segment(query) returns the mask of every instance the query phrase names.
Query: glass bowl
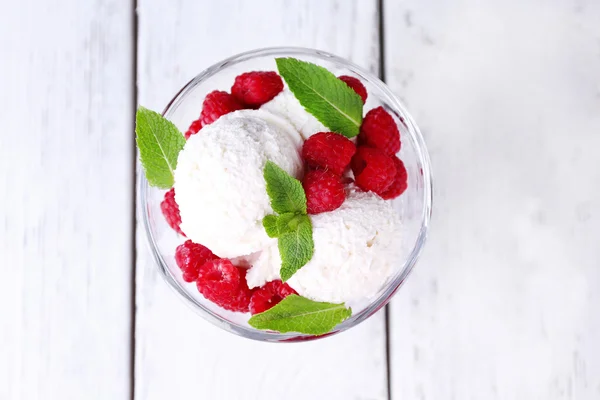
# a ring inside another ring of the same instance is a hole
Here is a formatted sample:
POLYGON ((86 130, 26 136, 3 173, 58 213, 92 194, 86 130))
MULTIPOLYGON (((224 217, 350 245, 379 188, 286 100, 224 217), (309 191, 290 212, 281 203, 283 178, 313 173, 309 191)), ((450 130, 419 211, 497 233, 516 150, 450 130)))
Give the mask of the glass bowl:
POLYGON ((376 295, 359 308, 353 307, 353 315, 326 335, 317 336, 294 333, 281 333, 258 330, 247 324, 250 314, 236 313, 225 310, 203 298, 197 290, 195 284, 184 282, 174 258, 175 250, 185 239, 174 232, 167 224, 161 212, 160 205, 165 192, 149 186, 142 172, 139 177, 139 196, 141 215, 152 252, 161 275, 182 299, 204 318, 227 331, 255 340, 278 342, 309 340, 325 337, 348 329, 364 321, 389 302, 414 267, 426 239, 432 204, 432 186, 429 157, 419 129, 405 108, 384 83, 375 76, 350 62, 334 55, 319 50, 300 48, 266 48, 235 55, 210 67, 195 77, 178 92, 165 108, 163 115, 177 126, 182 132, 186 131, 191 122, 198 118, 205 95, 214 90, 228 90, 239 73, 255 70, 276 70, 275 57, 292 57, 320 65, 337 75, 351 75, 359 78, 368 90, 369 96, 364 108, 365 112, 377 106, 383 106, 393 115, 400 129, 402 145, 399 155, 408 171, 408 189, 392 203, 402 220, 402 246, 398 251, 403 262, 376 295))

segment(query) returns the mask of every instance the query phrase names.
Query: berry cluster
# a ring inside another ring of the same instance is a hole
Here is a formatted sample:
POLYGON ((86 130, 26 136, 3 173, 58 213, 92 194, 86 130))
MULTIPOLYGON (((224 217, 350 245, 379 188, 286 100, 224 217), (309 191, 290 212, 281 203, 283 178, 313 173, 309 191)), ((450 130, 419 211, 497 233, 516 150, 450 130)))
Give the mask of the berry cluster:
POLYGON ((254 314, 265 311, 277 304, 285 297, 296 292, 285 283, 278 281, 269 282, 257 289, 249 289, 246 280, 247 269, 235 266, 230 260, 218 257, 205 247, 189 240, 175 249, 175 260, 183 275, 183 280, 187 282, 195 282, 199 292, 208 300, 228 310, 242 312, 250 312, 254 314))
POLYGON ((297 293, 288 285, 278 280, 270 282, 257 289, 249 289, 246 282, 246 268, 235 266, 229 259, 221 259, 204 246, 194 243, 190 239, 176 248, 175 259, 177 264, 181 270, 184 281, 189 282, 195 282, 199 292, 208 300, 228 310, 242 312, 260 313, 269 309, 278 303, 286 296, 297 293))
MULTIPOLYGON (((348 167, 352 170, 355 184, 363 190, 373 192, 385 199, 392 199, 402 194, 407 187, 407 172, 402 161, 395 156, 401 146, 399 129, 392 116, 381 106, 369 111, 364 118, 357 141, 358 147, 350 140, 339 134, 331 132, 320 132, 307 139, 303 145, 302 156, 309 169, 302 182, 306 193, 309 214, 316 214, 334 210, 341 206, 345 199, 344 181, 348 167)), ((339 79, 343 81, 360 96, 364 103, 367 98, 367 91, 363 84, 356 78, 348 76, 340 76, 339 79)))
POLYGON ((223 91, 214 91, 209 93, 205 98, 199 119, 194 120, 185 134, 186 139, 200 131, 202 127, 212 123, 222 116, 234 111, 247 108, 254 109, 271 100, 283 90, 283 82, 280 76, 276 73, 272 71, 253 71, 237 76, 231 89, 231 94, 223 91))
POLYGON ((402 161, 395 155, 401 148, 400 135, 397 124, 391 115, 380 106, 369 111, 363 121, 358 138, 359 147, 351 163, 356 185, 363 190, 374 192, 386 200, 395 198, 402 194, 407 188, 407 172, 402 161))

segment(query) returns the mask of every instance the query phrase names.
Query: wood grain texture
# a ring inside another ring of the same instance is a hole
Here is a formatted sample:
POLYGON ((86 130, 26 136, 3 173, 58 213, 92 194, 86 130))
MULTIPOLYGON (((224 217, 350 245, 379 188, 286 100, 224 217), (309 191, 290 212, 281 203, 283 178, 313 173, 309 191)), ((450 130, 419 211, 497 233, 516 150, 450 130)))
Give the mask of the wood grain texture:
MULTIPOLYGON (((387 399, 385 337, 383 315, 379 314, 360 326, 333 338, 309 343, 281 345, 253 342, 227 333, 207 323, 185 306, 161 279, 147 250, 146 239, 138 226, 136 359, 136 400, 201 398, 206 399, 361 399, 366 400, 387 399)), ((255 2, 237 1, 221 2, 190 0, 139 0, 139 84, 140 104, 153 109, 162 109, 176 91, 198 72, 215 62, 236 53, 254 48, 281 45, 314 47, 335 52, 373 70, 378 66, 378 43, 375 1, 267 1, 255 2)))
POLYGON ((600 3, 592 1, 545 2, 540 0, 495 2, 465 0, 444 4, 434 1, 385 1, 385 37, 386 71, 389 84, 404 99, 423 131, 431 153, 436 186, 430 239, 421 262, 392 304, 392 399, 435 399, 591 400, 600 398, 600 279, 598 238, 600 234, 600 163, 597 150, 600 145, 600 3))
POLYGON ((60 0, 47 2, 31 1, 4 3, 0 15, 0 164, 0 271, 0 399, 128 399, 130 394, 131 232, 132 193, 131 86, 131 3, 120 0, 60 0))

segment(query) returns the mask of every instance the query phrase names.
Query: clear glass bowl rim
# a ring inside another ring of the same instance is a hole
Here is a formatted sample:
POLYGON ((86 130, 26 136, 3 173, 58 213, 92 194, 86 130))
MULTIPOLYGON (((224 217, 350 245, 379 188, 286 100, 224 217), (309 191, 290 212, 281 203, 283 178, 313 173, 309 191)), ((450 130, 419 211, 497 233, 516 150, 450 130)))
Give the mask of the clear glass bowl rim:
POLYGON ((162 115, 167 117, 170 110, 186 97, 186 93, 227 66, 258 57, 273 56, 306 56, 329 59, 328 61, 336 63, 364 78, 384 94, 388 103, 400 112, 414 142, 417 158, 422 164, 423 189, 422 194, 423 208, 419 233, 409 256, 404 263, 401 273, 388 283, 384 291, 367 307, 340 324, 331 332, 323 336, 301 335, 294 333, 281 333, 257 330, 249 326, 245 326, 229 321, 205 307, 181 288, 169 269, 160 252, 150 225, 150 218, 147 205, 147 193, 149 186, 141 167, 138 168, 138 195, 139 209, 151 252, 162 276, 171 288, 183 298, 188 305, 211 323, 228 331, 247 338, 261 341, 280 342, 317 339, 344 331, 362 322, 388 303, 412 271, 426 241, 432 208, 433 192, 431 168, 429 156, 421 132, 412 117, 400 101, 380 79, 364 69, 347 60, 327 52, 310 48, 294 47, 271 47, 257 49, 237 54, 214 64, 197 75, 184 86, 172 99, 163 110, 162 115))

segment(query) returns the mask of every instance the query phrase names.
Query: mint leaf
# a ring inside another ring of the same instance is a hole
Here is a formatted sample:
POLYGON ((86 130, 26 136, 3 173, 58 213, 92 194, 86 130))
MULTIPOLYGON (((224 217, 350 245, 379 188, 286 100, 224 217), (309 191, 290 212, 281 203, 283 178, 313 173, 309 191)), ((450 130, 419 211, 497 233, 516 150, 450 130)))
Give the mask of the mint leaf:
POLYGON ((264 178, 266 182, 266 189, 271 201, 271 205, 274 211, 281 214, 286 213, 299 213, 306 214, 306 197, 301 183, 271 161, 267 161, 263 171, 264 178))
POLYGON ((314 250, 314 244, 312 234, 312 225, 310 219, 307 215, 298 215, 297 228, 291 232, 280 234, 278 241, 278 246, 281 257, 282 263, 280 270, 280 274, 282 281, 286 281, 298 270, 311 260, 314 250))
POLYGON ((303 219, 304 215, 300 215, 291 213, 280 214, 276 222, 276 226, 279 234, 280 235, 287 233, 295 232, 297 230, 298 226, 303 219))
POLYGON ((300 182, 292 177, 270 160, 265 165, 263 172, 266 183, 266 187, 273 210, 280 215, 268 215, 264 217, 262 222, 268 236, 272 238, 278 237, 278 248, 281 256, 282 264, 280 270, 280 274, 283 281, 288 279, 312 258, 314 250, 314 244, 312 236, 312 225, 307 213, 305 192, 300 182))
POLYGON ((272 238, 276 238, 279 237, 279 231, 277 227, 278 216, 274 215, 275 214, 271 214, 265 216, 262 221, 263 226, 268 236, 272 238))
POLYGON ((321 335, 329 332, 337 325, 351 316, 352 312, 351 308, 346 308, 345 304, 337 304, 313 301, 297 295, 289 295, 278 304, 270 309, 264 312, 255 315, 250 318, 249 323, 252 327, 263 330, 274 330, 282 333, 291 332, 297 332, 306 334, 321 335))
POLYGON ((150 185, 158 187, 162 189, 168 189, 172 187, 174 183, 174 178, 173 173, 176 167, 178 154, 183 148, 185 144, 185 138, 173 123, 168 120, 157 113, 140 106, 137 111, 136 116, 136 140, 137 146, 140 152, 140 159, 145 172, 146 177, 150 185))
POLYGON ((355 137, 358 133, 362 122, 363 104, 360 96, 345 83, 337 78, 334 74, 321 66, 291 58, 276 58, 278 70, 292 92, 304 108, 332 131, 340 133, 349 138, 355 137))

